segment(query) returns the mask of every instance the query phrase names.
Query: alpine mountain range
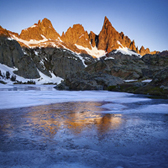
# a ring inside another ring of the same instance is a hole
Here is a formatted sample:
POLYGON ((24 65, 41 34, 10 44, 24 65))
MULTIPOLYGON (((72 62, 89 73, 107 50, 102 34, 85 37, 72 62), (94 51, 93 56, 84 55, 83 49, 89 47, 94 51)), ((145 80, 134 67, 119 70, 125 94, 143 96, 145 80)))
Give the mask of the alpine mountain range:
MULTIPOLYGON (((95 46, 97 53, 98 51, 103 49, 104 53, 108 53, 121 47, 121 48, 125 47, 143 56, 143 55, 148 54, 155 54, 156 52, 157 51, 150 52, 149 48, 144 49, 144 45, 139 49, 135 46, 135 42, 130 40, 129 36, 125 36, 123 32, 119 33, 118 30, 117 32, 110 22, 107 17, 105 17, 104 22, 102 29, 98 35, 91 31, 88 35, 88 32, 84 30, 83 26, 80 24, 76 24, 72 26, 74 27, 69 27, 67 31, 60 36, 53 27, 51 21, 46 18, 44 18, 41 22, 40 20, 32 26, 28 28, 21 31, 20 35, 16 33, 6 30, 1 27, 0 28, 0 36, 4 35, 8 37, 10 37, 16 40, 21 46, 22 47, 32 48, 39 47, 50 47, 65 48, 69 49, 74 52, 79 53, 84 53, 88 54, 91 53, 90 55, 94 57, 97 57, 96 53, 92 52, 91 52, 95 46)), ((98 56, 104 56, 99 54, 98 56)))
MULTIPOLYGON (((120 85, 126 82, 124 80, 140 80, 151 79, 154 83, 154 77, 163 71, 168 67, 168 52, 151 51, 143 46, 139 50, 134 41, 132 40, 122 32, 116 31, 106 16, 101 30, 98 35, 91 31, 88 33, 81 24, 74 24, 73 27, 69 27, 67 31, 59 35, 52 25, 51 21, 45 18, 27 29, 23 29, 20 34, 7 30, 0 26, 0 79, 1 83, 8 83, 10 79, 14 83, 21 83, 25 81, 35 80, 37 84, 40 80, 43 83, 62 83, 59 85, 59 89, 81 90, 106 89, 112 86, 120 85)), ((166 76, 166 81, 164 84, 166 87, 168 82, 166 76)))

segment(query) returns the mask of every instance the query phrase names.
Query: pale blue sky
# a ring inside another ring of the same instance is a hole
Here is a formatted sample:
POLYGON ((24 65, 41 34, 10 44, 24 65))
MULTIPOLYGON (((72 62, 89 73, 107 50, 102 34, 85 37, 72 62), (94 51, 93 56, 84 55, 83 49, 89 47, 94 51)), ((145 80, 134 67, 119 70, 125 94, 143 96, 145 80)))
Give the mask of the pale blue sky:
POLYGON ((57 32, 61 35, 63 31, 66 31, 71 25, 79 23, 83 25, 84 29, 90 32, 91 30, 97 34, 101 31, 102 25, 103 25, 104 17, 107 16, 115 29, 120 32, 123 31, 130 39, 135 41, 136 46, 140 48, 143 44, 145 47, 149 47, 150 51, 157 50, 161 51, 168 50, 168 0, 80 0, 30 0, 0 0, 0 24, 2 27, 15 32, 20 33, 22 29, 29 27, 36 23, 44 18, 48 18, 52 23, 57 32))

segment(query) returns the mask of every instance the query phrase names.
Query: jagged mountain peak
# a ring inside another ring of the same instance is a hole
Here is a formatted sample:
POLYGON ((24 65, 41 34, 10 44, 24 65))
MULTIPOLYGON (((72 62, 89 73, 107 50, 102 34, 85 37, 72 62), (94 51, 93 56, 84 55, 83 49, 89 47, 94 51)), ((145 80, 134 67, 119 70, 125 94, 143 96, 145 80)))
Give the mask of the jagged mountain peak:
POLYGON ((112 25, 108 18, 105 16, 103 25, 98 37, 99 38, 98 41, 99 41, 98 45, 98 49, 104 50, 108 52, 108 53, 119 48, 127 48, 143 55, 150 53, 150 51, 147 47, 147 49, 144 49, 142 46, 142 49, 138 50, 138 47, 136 47, 134 39, 132 42, 131 39, 127 36, 125 36, 123 32, 119 33, 112 25))
POLYGON ((36 23, 32 26, 26 29, 22 30, 21 35, 20 33, 20 38, 24 40, 27 40, 28 41, 32 39, 35 40, 43 40, 44 38, 44 36, 49 39, 56 39, 60 36, 53 27, 51 21, 46 18, 44 18, 41 22, 39 19, 38 24, 36 23))
POLYGON ((117 40, 120 41, 118 38, 119 34, 114 28, 107 17, 105 17, 103 27, 102 25, 102 29, 99 34, 99 40, 98 49, 105 50, 108 52, 109 52, 119 47, 117 43, 117 40))
POLYGON ((4 36, 9 37, 10 36, 8 31, 0 26, 0 36, 4 36))
POLYGON ((61 37, 62 41, 63 41, 68 45, 70 44, 68 43, 74 44, 75 46, 75 44, 91 49, 91 45, 90 45, 88 32, 84 30, 84 27, 80 24, 74 24, 73 27, 69 27, 67 31, 64 33, 63 33, 61 37))
POLYGON ((108 27, 113 28, 114 28, 111 23, 107 17, 108 16, 105 16, 103 26, 105 28, 110 28, 108 27))

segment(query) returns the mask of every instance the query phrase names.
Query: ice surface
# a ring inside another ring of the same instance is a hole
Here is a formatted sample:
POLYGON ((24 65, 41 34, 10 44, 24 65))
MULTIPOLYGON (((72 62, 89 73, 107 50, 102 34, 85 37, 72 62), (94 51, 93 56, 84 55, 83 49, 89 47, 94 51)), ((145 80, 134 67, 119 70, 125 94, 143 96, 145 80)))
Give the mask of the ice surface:
POLYGON ((151 99, 137 95, 127 93, 123 93, 103 91, 58 91, 53 88, 55 86, 37 85, 9 85, 9 87, 0 89, 0 163, 0 167, 4 167, 8 168, 15 167, 30 167, 35 168, 40 167, 59 168, 121 168, 150 167, 154 168, 163 167, 167 167, 168 149, 168 122, 167 118, 168 100, 151 99), (3 109, 4 108, 23 107, 32 106, 27 108, 3 109), (43 105, 33 107, 32 105, 43 105))
MULTIPOLYGON (((118 104, 114 103, 109 103, 102 106, 104 108, 108 109, 107 111, 103 111, 103 113, 107 113, 114 114, 118 113, 120 114, 124 114, 141 113, 153 113, 168 114, 168 104, 160 104, 150 105, 152 104, 148 105, 142 105, 139 107, 131 109, 127 108, 129 107, 125 105, 119 104, 121 103, 125 103, 121 100, 121 102, 120 103, 118 101, 118 104), (108 111, 109 110, 111 111, 108 111)), ((138 100, 142 101, 141 99, 138 100)), ((128 103, 127 100, 126 102, 128 103)))
POLYGON ((162 113, 167 114, 168 112, 168 104, 157 104, 153 105, 149 103, 143 103, 145 104, 132 109, 129 108, 128 104, 134 104, 142 102, 150 102, 152 99, 147 98, 143 97, 138 97, 128 93, 111 92, 105 91, 59 91, 52 88, 56 85, 47 86, 43 85, 6 85, 0 84, 0 109, 23 107, 56 103, 81 101, 102 102, 110 102, 101 107, 107 109, 107 111, 103 111, 103 113, 110 113, 114 114, 118 113, 123 114, 123 113, 127 114, 132 113, 162 113))
POLYGON ((13 88, 13 86, 12 85, 2 84, 0 82, 0 89, 2 89, 13 88))
MULTIPOLYGON (((44 87, 43 85, 30 85, 29 88, 25 88, 28 86, 21 85, 17 85, 12 87, 14 89, 10 88, 6 90, 2 88, 0 94, 1 94, 0 99, 0 108, 2 109, 9 108, 26 107, 31 106, 48 104, 55 103, 65 102, 86 101, 94 101, 94 102, 98 101, 113 102, 114 105, 115 103, 115 106, 113 110, 117 111, 120 110, 125 107, 124 106, 120 104, 124 103, 128 103, 145 102, 149 101, 152 99, 135 97, 134 96, 133 94, 125 93, 114 92, 102 91, 60 91, 53 89, 52 90, 50 85, 48 91, 46 86, 45 85, 45 90, 39 89, 44 87)), ((168 106, 163 106, 166 107, 168 106)))

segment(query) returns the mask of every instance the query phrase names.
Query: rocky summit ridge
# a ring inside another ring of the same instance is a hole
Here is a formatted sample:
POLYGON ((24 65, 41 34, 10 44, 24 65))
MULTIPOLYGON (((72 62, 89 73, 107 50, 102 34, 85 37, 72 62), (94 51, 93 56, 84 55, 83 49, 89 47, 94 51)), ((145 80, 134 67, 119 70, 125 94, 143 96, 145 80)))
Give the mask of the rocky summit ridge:
MULTIPOLYGON (((142 55, 149 54, 151 53, 149 49, 149 48, 144 49, 143 45, 139 50, 138 48, 135 44, 134 39, 132 42, 128 36, 125 36, 123 32, 119 33, 112 25, 107 17, 105 17, 103 25, 101 30, 99 34, 97 35, 92 31, 89 33, 83 29, 85 28, 80 24, 74 24, 73 27, 69 27, 67 31, 65 33, 63 32, 61 36, 57 33, 52 24, 51 21, 46 18, 44 18, 41 22, 40 20, 32 26, 26 29, 23 29, 20 34, 15 33, 7 30, 0 27, 0 36, 6 36, 15 39, 22 46, 30 48, 37 47, 48 47, 65 48, 77 53, 81 53, 88 54, 94 57, 99 57, 114 50, 116 50, 122 48, 126 48, 133 51, 138 54, 142 55)), ((152 52, 153 55, 157 52, 152 52)))

